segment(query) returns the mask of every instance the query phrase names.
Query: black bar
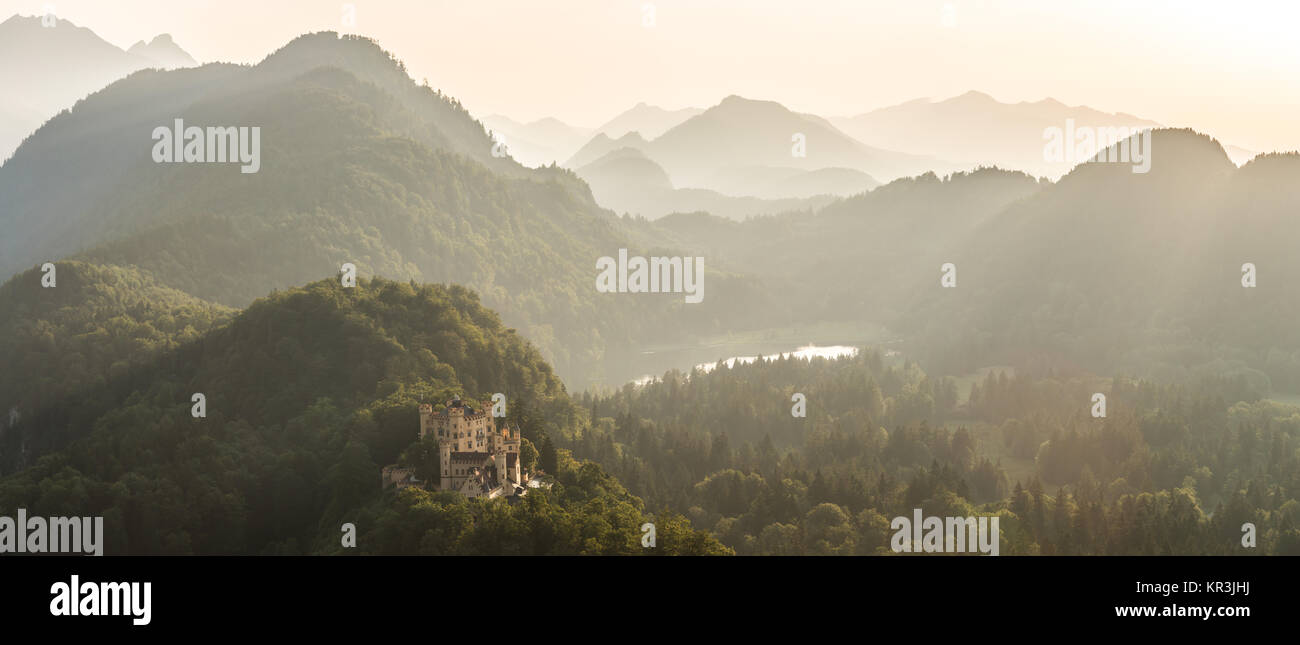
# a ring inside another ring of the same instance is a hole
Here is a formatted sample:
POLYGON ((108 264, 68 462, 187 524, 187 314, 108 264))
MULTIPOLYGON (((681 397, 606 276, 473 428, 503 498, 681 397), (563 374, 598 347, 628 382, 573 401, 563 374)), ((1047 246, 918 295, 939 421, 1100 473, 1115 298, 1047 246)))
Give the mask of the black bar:
POLYGON ((5 614, 50 635, 81 631, 127 636, 247 634, 341 635, 345 630, 382 637, 436 633, 438 629, 513 625, 533 635, 584 629, 579 617, 605 615, 628 626, 692 623, 707 615, 714 628, 756 633, 818 620, 849 624, 865 619, 881 628, 919 626, 952 636, 959 625, 1068 625, 1070 631, 1122 634, 1156 629, 1163 633, 1228 629, 1244 634, 1294 621, 1295 604, 1290 575, 1297 560, 1289 558, 1131 557, 980 557, 914 556, 865 558, 723 558, 209 557, 0 557, 0 606, 5 614), (76 574, 79 582, 151 582, 150 624, 134 626, 130 616, 52 616, 50 587, 76 574), (1249 617, 1116 616, 1116 606, 1247 608, 1249 617), (1138 592, 1138 583, 1176 586, 1173 592, 1138 592), (1232 583, 1248 583, 1246 594, 1232 583))

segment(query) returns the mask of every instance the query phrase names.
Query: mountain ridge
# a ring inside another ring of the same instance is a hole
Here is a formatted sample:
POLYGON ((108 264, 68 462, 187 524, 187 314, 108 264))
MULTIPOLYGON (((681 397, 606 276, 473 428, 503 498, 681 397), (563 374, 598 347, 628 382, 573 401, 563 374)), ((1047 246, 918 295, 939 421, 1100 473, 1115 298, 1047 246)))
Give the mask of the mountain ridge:
POLYGON ((859 140, 893 148, 942 157, 963 164, 994 165, 1055 179, 1067 173, 1079 160, 1050 161, 1044 158, 1044 128, 1066 129, 1070 124, 1080 127, 1115 127, 1146 128, 1161 127, 1160 123, 1124 113, 1106 113, 1087 106, 1068 106, 1050 97, 1034 102, 1004 103, 985 93, 972 90, 963 94, 938 101, 928 98, 917 99, 849 117, 835 117, 830 121, 859 140))
POLYGON ((21 63, 0 63, 0 85, 9 89, 6 103, 0 106, 0 159, 8 159, 23 140, 45 122, 84 97, 135 71, 155 67, 172 68, 196 65, 194 59, 166 35, 155 36, 152 44, 141 46, 143 41, 126 51, 102 39, 93 30, 78 26, 67 19, 54 18, 52 27, 44 27, 44 17, 16 14, 0 23, 0 61, 25 61, 21 63))
MULTIPOLYGON (((680 297, 616 298, 593 291, 591 269, 596 259, 629 247, 621 220, 592 201, 590 188, 572 172, 557 168, 526 169, 508 157, 494 157, 490 135, 457 101, 411 81, 400 62, 372 41, 325 32, 298 38, 252 67, 217 64, 175 71, 140 71, 96 93, 39 130, 0 171, 0 222, 15 234, 0 239, 0 270, 8 274, 41 262, 69 257, 99 263, 139 267, 170 286, 210 301, 240 308, 273 288, 287 288, 351 261, 362 275, 467 284, 539 345, 551 361, 575 383, 599 382, 606 367, 622 365, 640 343, 671 332, 657 321, 676 316, 697 334, 766 307, 771 298, 749 288, 737 298, 712 298, 685 311, 680 297), (251 175, 221 164, 152 163, 152 129, 178 118, 195 125, 256 125, 261 128, 261 169, 251 175)), ((747 280, 712 265, 709 280, 718 286, 747 280)))

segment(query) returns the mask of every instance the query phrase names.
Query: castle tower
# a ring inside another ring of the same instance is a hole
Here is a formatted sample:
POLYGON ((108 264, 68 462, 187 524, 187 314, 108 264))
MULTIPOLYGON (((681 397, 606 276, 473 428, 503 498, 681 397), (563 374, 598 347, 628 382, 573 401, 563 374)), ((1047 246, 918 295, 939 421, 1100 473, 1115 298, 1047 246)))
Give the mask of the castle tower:
POLYGON ((513 493, 513 485, 508 481, 507 460, 505 450, 499 450, 494 455, 497 474, 497 477, 505 493, 509 494, 513 493))
POLYGON ((432 420, 433 412, 432 404, 424 403, 419 405, 419 415, 420 425, 419 438, 424 439, 428 433, 434 431, 432 420))
POLYGON ((439 438, 440 475, 439 490, 448 490, 452 487, 451 474, 451 456, 452 448, 451 441, 444 438, 439 438))
POLYGON ((507 426, 502 430, 502 445, 503 449, 506 454, 508 467, 507 476, 519 485, 523 485, 522 472, 521 474, 520 436, 517 429, 512 431, 511 427, 507 426))

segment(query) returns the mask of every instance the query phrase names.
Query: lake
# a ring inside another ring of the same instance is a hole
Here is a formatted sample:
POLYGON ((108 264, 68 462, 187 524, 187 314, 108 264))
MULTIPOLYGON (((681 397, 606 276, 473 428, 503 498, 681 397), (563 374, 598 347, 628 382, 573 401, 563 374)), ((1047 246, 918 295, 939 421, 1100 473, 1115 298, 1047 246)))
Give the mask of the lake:
MULTIPOLYGON (((761 358, 765 360, 773 360, 785 357, 791 357, 804 360, 809 360, 813 358, 823 358, 832 359, 857 355, 858 347, 846 345, 831 345, 827 346, 805 345, 789 351, 760 355, 736 356, 715 361, 695 364, 693 369, 699 369, 706 372, 713 370, 720 363, 725 363, 728 368, 734 367, 736 363, 745 364, 753 363, 761 358)), ((643 385, 660 378, 660 375, 647 374, 632 381, 637 385, 643 385)))

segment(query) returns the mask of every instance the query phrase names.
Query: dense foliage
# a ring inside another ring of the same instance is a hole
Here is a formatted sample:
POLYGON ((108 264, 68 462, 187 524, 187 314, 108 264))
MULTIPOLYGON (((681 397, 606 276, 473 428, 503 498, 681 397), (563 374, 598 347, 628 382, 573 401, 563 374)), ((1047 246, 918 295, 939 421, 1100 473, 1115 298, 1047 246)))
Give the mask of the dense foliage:
POLYGON ((963 401, 953 378, 931 379, 913 364, 887 360, 874 351, 834 361, 789 359, 667 375, 659 382, 581 401, 597 421, 573 440, 574 453, 595 459, 646 501, 677 510, 741 554, 889 554, 889 520, 918 508, 937 516, 1000 515, 1003 554, 1300 554, 1300 409, 1264 399, 1244 379, 1207 381, 1195 386, 1162 386, 1123 378, 1101 379, 1083 374, 991 372, 972 383, 963 401), (1258 528, 1258 548, 1242 548, 1242 525, 1250 521, 1258 528), (1107 417, 1090 416, 1093 392, 1109 395, 1107 417), (793 392, 807 395, 807 418, 791 416, 793 392))
MULTIPOLYGON (((69 261, 57 263, 50 277, 54 287, 42 286, 48 274, 36 268, 18 275, 0 287, 0 356, 5 367, 0 372, 0 438, 14 419, 42 427, 84 427, 93 421, 97 413, 110 407, 129 390, 135 372, 186 344, 196 341, 203 333, 232 317, 235 311, 162 286, 149 275, 136 269, 69 261)), ((24 460, 24 443, 16 433, 10 433, 7 441, 0 441, 0 474, 12 469, 24 460)), ((39 452, 48 437, 33 437, 25 451, 39 452)))
MULTIPOLYGON (((62 398, 49 406, 89 406, 74 417, 88 422, 58 424, 60 417, 36 414, 6 430, 5 451, 46 452, 26 468, 0 481, 0 510, 10 516, 17 507, 44 515, 103 515, 107 553, 277 553, 332 552, 338 548, 342 523, 356 523, 364 552, 488 552, 503 539, 530 553, 638 552, 642 522, 653 521, 640 502, 594 465, 575 462, 553 448, 551 436, 569 432, 581 416, 540 354, 465 289, 362 279, 354 289, 329 280, 267 296, 214 330, 155 354, 150 361, 105 384, 89 383, 90 398, 62 398), (453 501, 413 491, 398 495, 380 490, 379 468, 418 443, 417 404, 467 392, 484 398, 494 391, 507 393, 528 442, 544 446, 539 459, 559 481, 552 490, 537 490, 514 507, 509 500, 453 501), (432 506, 468 515, 436 526, 463 537, 423 538, 435 527, 401 520, 407 513, 424 518, 432 506), (206 417, 191 417, 192 393, 206 395, 206 417), (526 540, 517 526, 532 527, 526 540)), ((720 553, 726 551, 669 514, 657 516, 667 553, 720 553)), ((132 285, 112 281, 84 287, 111 301, 132 285)), ((53 356, 81 347, 71 332, 66 340, 53 332, 53 356)), ((32 371, 58 378, 64 361, 55 360, 32 371)), ((81 276, 118 276, 112 270, 78 266, 81 276)))

